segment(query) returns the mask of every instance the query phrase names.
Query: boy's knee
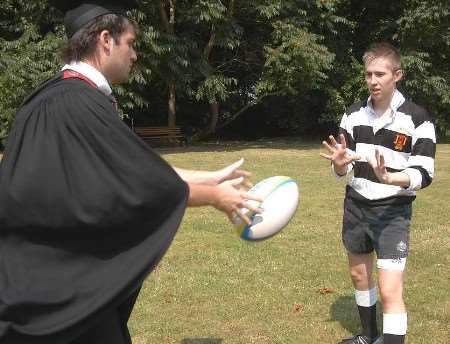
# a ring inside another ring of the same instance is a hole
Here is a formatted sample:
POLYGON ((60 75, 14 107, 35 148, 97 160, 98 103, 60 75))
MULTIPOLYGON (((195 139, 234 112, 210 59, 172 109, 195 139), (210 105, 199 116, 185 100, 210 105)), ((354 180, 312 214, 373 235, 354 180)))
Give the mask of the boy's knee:
POLYGON ((369 277, 365 271, 364 270, 356 269, 351 269, 350 271, 350 275, 354 285, 357 289, 362 290, 368 290, 370 286, 369 285, 369 277))

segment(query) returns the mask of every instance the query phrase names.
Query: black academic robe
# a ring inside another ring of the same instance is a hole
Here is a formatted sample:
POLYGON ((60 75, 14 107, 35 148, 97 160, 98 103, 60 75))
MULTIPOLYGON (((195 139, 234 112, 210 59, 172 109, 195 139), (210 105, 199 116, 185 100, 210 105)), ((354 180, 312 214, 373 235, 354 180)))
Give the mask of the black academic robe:
POLYGON ((178 228, 187 204, 188 187, 168 164, 122 122, 109 99, 98 90, 82 80, 73 78, 62 80, 60 73, 31 95, 18 112, 0 166, 0 344, 66 344, 87 330, 97 318, 112 308, 120 307, 134 296, 144 280, 166 252, 178 228))

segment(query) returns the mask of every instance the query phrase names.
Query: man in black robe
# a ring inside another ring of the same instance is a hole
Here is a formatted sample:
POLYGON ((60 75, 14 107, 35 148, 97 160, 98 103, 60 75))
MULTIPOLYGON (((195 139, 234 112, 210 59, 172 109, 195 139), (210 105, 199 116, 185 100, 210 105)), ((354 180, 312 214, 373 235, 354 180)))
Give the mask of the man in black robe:
POLYGON ((17 114, 0 167, 0 344, 131 344, 127 323, 142 283, 166 252, 176 232, 187 206, 212 205, 232 218, 244 207, 255 210, 246 200, 253 199, 239 188, 247 172, 237 170, 242 161, 218 171, 190 171, 172 168, 127 127, 119 118, 109 85, 125 82, 136 57, 133 47, 136 28, 127 18, 110 9, 106 4, 78 4, 66 14, 65 23, 69 39, 66 51, 69 63, 53 78, 42 85, 27 98, 17 114))

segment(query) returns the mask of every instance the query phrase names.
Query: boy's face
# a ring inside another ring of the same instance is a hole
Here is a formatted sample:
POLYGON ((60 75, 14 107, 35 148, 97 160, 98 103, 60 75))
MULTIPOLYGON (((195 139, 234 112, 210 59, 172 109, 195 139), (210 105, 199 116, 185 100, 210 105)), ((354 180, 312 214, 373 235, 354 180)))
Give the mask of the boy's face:
POLYGON ((395 70, 390 59, 382 57, 378 57, 370 61, 365 64, 365 79, 373 102, 378 103, 390 100, 396 87, 396 83, 402 78, 402 70, 395 70))

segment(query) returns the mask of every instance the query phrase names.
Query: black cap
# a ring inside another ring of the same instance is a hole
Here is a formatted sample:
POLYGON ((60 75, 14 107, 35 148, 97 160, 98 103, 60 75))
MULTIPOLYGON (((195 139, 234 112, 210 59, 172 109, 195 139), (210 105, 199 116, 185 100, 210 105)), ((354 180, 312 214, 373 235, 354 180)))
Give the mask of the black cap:
POLYGON ((55 7, 65 12, 64 23, 67 36, 70 38, 79 30, 94 19, 102 15, 111 14, 117 14, 125 16, 127 10, 137 7, 136 1, 130 0, 125 1, 121 0, 89 0, 85 1, 81 0, 64 1, 58 0, 50 0, 49 2, 55 7))

